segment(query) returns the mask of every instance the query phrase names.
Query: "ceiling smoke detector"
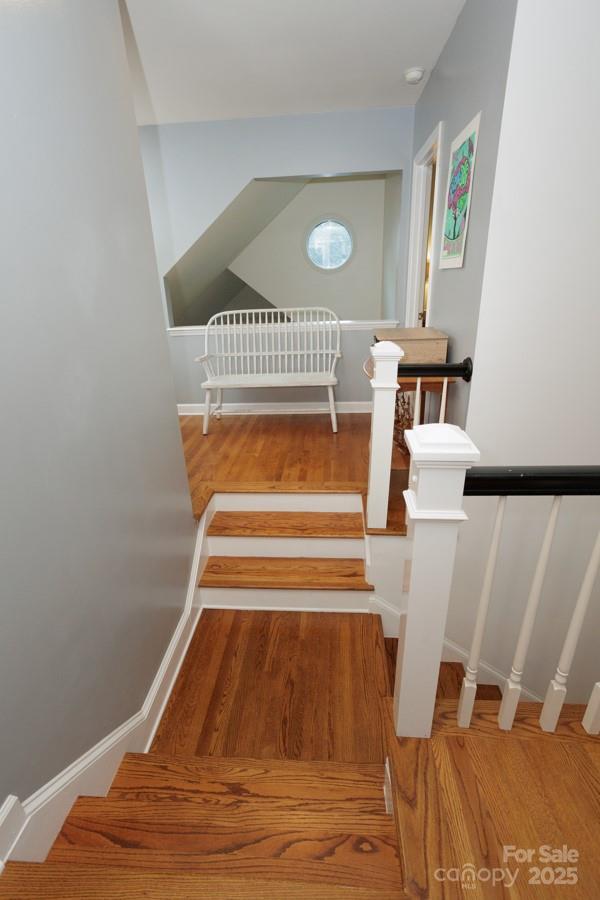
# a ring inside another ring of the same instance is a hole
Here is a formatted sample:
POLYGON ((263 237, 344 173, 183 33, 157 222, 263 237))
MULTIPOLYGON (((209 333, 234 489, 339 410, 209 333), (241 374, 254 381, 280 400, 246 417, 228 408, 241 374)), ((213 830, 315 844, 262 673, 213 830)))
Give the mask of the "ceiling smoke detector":
POLYGON ((420 83, 425 73, 425 69, 421 67, 411 67, 405 70, 404 74, 407 84, 414 85, 420 83))

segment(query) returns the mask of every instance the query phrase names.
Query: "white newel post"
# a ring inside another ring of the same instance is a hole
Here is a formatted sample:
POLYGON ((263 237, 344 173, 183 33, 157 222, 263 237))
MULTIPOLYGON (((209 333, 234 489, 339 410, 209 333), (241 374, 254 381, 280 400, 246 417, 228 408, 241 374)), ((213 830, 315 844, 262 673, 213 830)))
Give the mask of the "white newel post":
POLYGON ((464 431, 453 425, 438 423, 418 426, 404 434, 411 456, 408 489, 404 492, 409 533, 413 543, 413 555, 406 613, 401 620, 394 697, 394 716, 397 735, 428 738, 431 731, 435 700, 455 558, 458 527, 467 517, 463 509, 463 493, 466 470, 480 458, 479 451, 464 431))
POLYGON ((381 341, 371 347, 370 352, 373 360, 372 397, 372 408, 367 509, 367 527, 372 528, 386 528, 387 522, 396 396, 398 389, 397 370, 398 364, 404 355, 404 351, 395 343, 388 341, 381 341))

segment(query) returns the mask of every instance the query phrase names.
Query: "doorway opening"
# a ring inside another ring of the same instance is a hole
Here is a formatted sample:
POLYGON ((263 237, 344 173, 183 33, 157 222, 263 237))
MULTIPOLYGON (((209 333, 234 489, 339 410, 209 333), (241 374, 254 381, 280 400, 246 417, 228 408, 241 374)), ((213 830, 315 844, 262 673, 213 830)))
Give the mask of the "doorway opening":
POLYGON ((409 254, 407 280, 406 327, 427 326, 431 312, 432 290, 435 279, 434 250, 434 240, 438 231, 437 224, 440 185, 438 161, 442 138, 442 125, 441 121, 416 155, 413 164, 413 185, 411 205, 409 254))

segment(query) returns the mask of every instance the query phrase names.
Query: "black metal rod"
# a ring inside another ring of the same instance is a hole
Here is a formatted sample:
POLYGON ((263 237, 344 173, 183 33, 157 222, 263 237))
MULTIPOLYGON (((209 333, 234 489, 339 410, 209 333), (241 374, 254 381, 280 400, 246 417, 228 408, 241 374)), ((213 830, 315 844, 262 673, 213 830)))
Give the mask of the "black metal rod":
POLYGON ((398 376, 415 377, 457 377, 462 379, 467 382, 471 380, 473 369, 473 363, 471 358, 467 357, 460 363, 427 364, 421 363, 399 363, 398 368, 398 376))
POLYGON ((600 495, 600 466, 543 466, 539 467, 475 467, 466 472, 464 495, 471 496, 529 495, 534 496, 581 495, 600 495))

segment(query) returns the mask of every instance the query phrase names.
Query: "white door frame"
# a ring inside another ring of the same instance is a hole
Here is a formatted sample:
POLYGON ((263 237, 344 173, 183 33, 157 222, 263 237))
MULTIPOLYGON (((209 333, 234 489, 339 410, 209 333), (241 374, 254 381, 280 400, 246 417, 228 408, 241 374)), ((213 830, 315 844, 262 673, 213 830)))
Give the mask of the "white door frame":
POLYGON ((440 121, 437 126, 415 156, 413 163, 410 222, 410 234, 406 292, 406 304, 405 327, 416 327, 419 323, 418 319, 426 260, 426 245, 428 230, 429 205, 428 200, 431 187, 431 162, 436 161, 436 177, 434 186, 432 228, 432 257, 430 265, 428 314, 430 318, 434 282, 437 271, 434 256, 437 246, 440 189, 442 180, 439 166, 444 124, 440 121))

